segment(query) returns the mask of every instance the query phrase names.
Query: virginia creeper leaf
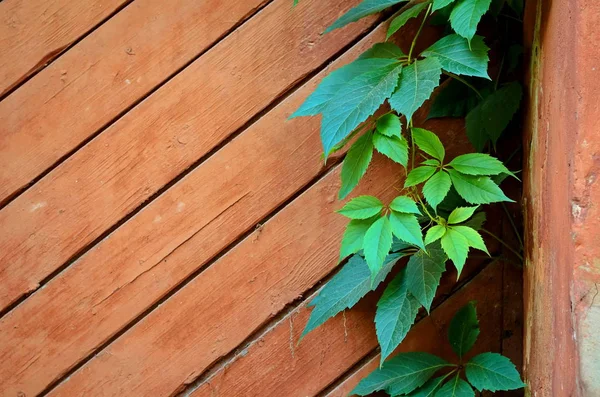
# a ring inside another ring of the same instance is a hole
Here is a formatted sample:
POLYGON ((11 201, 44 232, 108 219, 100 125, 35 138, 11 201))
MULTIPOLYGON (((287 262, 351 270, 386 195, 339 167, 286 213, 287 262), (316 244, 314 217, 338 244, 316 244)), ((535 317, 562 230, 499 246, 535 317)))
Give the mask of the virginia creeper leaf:
POLYGON ((412 199, 406 196, 398 196, 390 203, 389 208, 394 211, 399 213, 416 214, 420 215, 421 213, 416 204, 412 199))
POLYGON ((360 179, 365 173, 371 160, 373 151, 372 134, 370 133, 366 133, 355 141, 355 142, 350 148, 343 162, 341 174, 341 187, 338 196, 339 199, 344 199, 358 183, 360 179))
POLYGON ((470 153, 466 154, 460 155, 453 159, 448 165, 452 166, 454 169, 464 174, 473 175, 496 175, 504 173, 513 176, 515 175, 507 169, 501 161, 487 154, 481 153, 470 153))
POLYGON ((427 165, 436 167, 440 165, 440 164, 439 160, 435 159, 427 159, 420 163, 423 165, 427 165))
POLYGON ((453 210, 450 214, 448 218, 448 224, 455 224, 463 222, 470 218, 477 209, 479 207, 477 206, 473 207, 458 207, 453 210))
POLYGON ((393 58, 397 59, 405 55, 401 49, 396 45, 389 42, 379 43, 374 44, 371 48, 360 55, 358 59, 377 58, 393 58))
POLYGON ((395 4, 402 2, 407 0, 363 0, 359 5, 351 9, 344 14, 325 30, 325 34, 331 31, 342 27, 352 22, 354 22, 364 17, 381 11, 395 4))
POLYGON ((339 210, 336 212, 351 219, 365 219, 370 218, 380 213, 383 208, 383 203, 377 198, 372 196, 364 195, 352 199, 348 202, 339 210))
POLYGON ((340 261, 350 255, 360 251, 363 247, 363 243, 365 234, 368 229, 376 219, 373 218, 369 219, 356 219, 349 222, 346 228, 342 239, 340 251, 340 261))
POLYGON ((469 226, 475 230, 480 230, 483 226, 486 220, 486 216, 484 212, 478 212, 470 219, 466 222, 464 224, 465 226, 469 226))
POLYGON ((427 231, 424 242, 426 246, 436 241, 442 237, 445 233, 446 232, 446 228, 444 226, 440 225, 436 225, 432 227, 427 231))
POLYGON ((514 365, 508 358, 496 353, 483 353, 472 358, 466 365, 466 374, 467 378, 472 385, 479 390, 489 390, 493 392, 500 390, 514 390, 525 386, 521 379, 519 374, 514 365))
POLYGON ((445 197, 448 193, 450 189, 451 185, 451 180, 449 175, 444 171, 439 171, 431 177, 424 185, 422 191, 425 198, 431 207, 435 210, 437 206, 445 197))
POLYGON ((482 16, 486 13, 490 6, 492 0, 458 0, 457 4, 454 7, 450 16, 451 25, 456 33, 470 41, 475 34, 479 22, 482 16))
POLYGON ((335 96, 328 101, 326 107, 322 110, 321 138, 324 153, 329 153, 334 146, 341 141, 353 130, 375 112, 386 99, 392 94, 398 83, 398 76, 402 70, 402 66, 395 59, 371 59, 367 61, 379 64, 368 71, 359 75, 340 87, 335 96))
POLYGON ((472 204, 482 204, 505 201, 513 202, 514 201, 505 196, 501 189, 487 176, 474 176, 462 174, 454 170, 449 170, 449 171, 453 185, 458 193, 462 197, 468 202, 472 204))
POLYGON ((440 388, 435 395, 437 397, 475 397, 475 393, 471 387, 467 382, 460 378, 460 373, 458 373, 453 377, 440 388))
POLYGON ((424 250, 425 248, 423 242, 421 228, 415 215, 411 214, 407 214, 391 211, 390 216, 390 222, 393 233, 398 239, 417 246, 424 250))
POLYGON ((371 271, 371 278, 374 280, 377 275, 380 271, 387 255, 390 250, 392 243, 392 229, 390 221, 387 216, 383 216, 372 224, 365 234, 363 245, 363 249, 366 261, 371 271))
POLYGON ((470 227, 462 225, 452 226, 451 228, 462 235, 466 238, 469 246, 479 250, 483 251, 489 255, 489 253, 483 239, 479 233, 475 230, 470 227))
POLYGON ((427 166, 420 166, 422 167, 417 167, 410 171, 405 181, 404 187, 408 187, 416 185, 421 183, 427 180, 435 173, 436 169, 435 167, 427 166))
POLYGON ((441 162, 444 158, 445 154, 445 149, 438 136, 434 133, 430 131, 420 128, 412 128, 412 136, 418 148, 441 162))
POLYGON ((481 36, 474 36, 469 47, 469 42, 464 38, 456 34, 452 34, 444 37, 422 52, 422 57, 436 57, 444 70, 448 72, 460 75, 472 76, 490 79, 487 70, 487 65, 489 60, 488 55, 489 48, 485 44, 481 36))
POLYGON ((406 167, 408 160, 408 142, 402 137, 396 136, 390 137, 376 132, 373 136, 373 143, 376 150, 392 160, 406 167))
POLYGON ((406 116, 407 121, 411 119, 414 113, 431 95, 433 91, 439 84, 441 72, 441 64, 434 58, 429 58, 420 60, 414 62, 403 69, 398 88, 389 99, 390 106, 398 112, 406 116))
POLYGON ((422 3, 417 4, 406 10, 392 20, 388 29, 386 40, 400 29, 405 25, 407 21, 418 16, 429 4, 427 1, 422 3))
POLYGON ((434 0, 433 3, 432 12, 439 10, 447 6, 455 1, 456 0, 434 0))
POLYGON ((427 118, 451 117, 460 118, 466 116, 468 112, 478 104, 479 100, 477 94, 463 83, 451 78, 444 86, 434 99, 429 111, 427 118))
POLYGON ((459 277, 465 264, 469 249, 469 245, 467 239, 460 233, 451 229, 447 229, 445 234, 441 238, 441 244, 444 251, 451 260, 456 268, 458 273, 457 277, 459 277))
POLYGON ((447 376, 441 376, 436 378, 433 378, 426 382, 423 386, 408 394, 406 394, 406 397, 434 397, 436 392, 440 387, 447 376))
POLYGON ((377 132, 389 137, 395 137, 393 136, 401 137, 401 123, 399 118, 396 114, 389 113, 379 118, 376 123, 376 128, 377 132))
POLYGON ((409 393, 421 386, 436 372, 441 369, 450 365, 448 362, 436 356, 427 353, 419 352, 408 352, 399 354, 386 362, 381 368, 375 370, 359 383, 351 393, 364 396, 379 390, 384 390, 391 395, 400 395, 409 393))
POLYGON ((445 265, 447 257, 439 245, 439 244, 427 247, 427 252, 421 250, 410 257, 406 269, 406 277, 408 290, 415 298, 429 312, 436 292, 439 285, 441 276, 445 269, 445 265))
POLYGON ((450 344, 455 353, 461 358, 472 348, 475 343, 480 332, 479 323, 474 302, 470 302, 457 311, 450 323, 448 333, 450 344))
POLYGON ((403 340, 413 324, 421 305, 408 291, 406 273, 406 269, 403 269, 389 284, 377 304, 377 308, 375 318, 375 324, 378 341, 381 348, 381 366, 385 360, 403 340))

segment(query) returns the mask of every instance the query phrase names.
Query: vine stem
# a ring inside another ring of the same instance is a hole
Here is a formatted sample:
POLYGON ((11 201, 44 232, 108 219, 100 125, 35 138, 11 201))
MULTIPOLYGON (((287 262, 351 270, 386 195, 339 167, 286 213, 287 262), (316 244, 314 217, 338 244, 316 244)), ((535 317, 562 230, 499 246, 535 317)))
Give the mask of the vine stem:
POLYGON ((420 26, 411 44, 411 45, 408 56, 408 63, 410 63, 413 50, 416 44, 416 42, 426 21, 430 11, 432 7, 432 5, 430 2, 427 9, 420 26))
POLYGON ((477 94, 480 99, 484 99, 480 92, 471 84, 462 78, 461 77, 449 72, 443 71, 442 72, 442 73, 462 83, 471 89, 477 94))
POLYGON ((486 229, 482 228, 480 230, 496 240, 506 248, 516 255, 522 262, 524 259, 522 255, 510 246, 497 236, 486 229))

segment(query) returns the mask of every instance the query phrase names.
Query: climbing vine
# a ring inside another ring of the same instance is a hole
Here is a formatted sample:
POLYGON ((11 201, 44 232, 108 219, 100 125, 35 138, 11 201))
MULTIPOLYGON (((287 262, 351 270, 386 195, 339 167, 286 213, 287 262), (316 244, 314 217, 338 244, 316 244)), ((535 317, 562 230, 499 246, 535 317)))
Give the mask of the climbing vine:
MULTIPOLYGON (((421 307, 429 312, 448 259, 460 275, 472 247, 489 255, 483 235, 498 239, 483 227, 485 216, 482 205, 512 201, 498 185, 507 177, 518 178, 493 154, 500 137, 519 108, 522 92, 520 84, 507 78, 515 67, 519 53, 518 45, 505 46, 495 81, 488 73, 489 51, 485 37, 475 34, 483 14, 519 20, 523 5, 517 0, 428 0, 411 3, 396 14, 389 25, 386 42, 376 44, 351 63, 330 73, 291 117, 322 115, 321 136, 325 161, 333 153, 349 147, 342 165, 339 199, 347 198, 367 171, 375 150, 399 164, 406 177, 399 195, 387 204, 375 196, 363 195, 349 200, 338 212, 349 219, 341 244, 340 261, 348 261, 309 304, 313 308, 302 337, 335 315, 355 305, 361 298, 384 282, 400 258, 409 257, 407 264, 387 285, 377 305, 375 327, 381 351, 381 366, 357 386, 353 394, 363 395, 382 390, 393 396, 474 396, 472 386, 479 390, 511 390, 523 387, 519 374, 508 358, 494 353, 479 354, 466 363, 453 364, 427 353, 405 353, 386 360, 408 333, 421 307), (467 137, 477 152, 448 158, 444 146, 435 132, 416 125, 413 115, 432 95, 443 79, 449 80, 433 100, 428 117, 465 117, 467 137), (427 21, 445 24, 447 34, 425 50, 417 54, 416 43, 427 21), (388 40, 412 18, 421 18, 421 23, 408 49, 402 49, 388 40), (391 110, 375 117, 382 105, 391 110), (463 368, 468 382, 460 378, 463 368)), ((450 326, 449 337, 452 347, 460 359, 475 344, 479 331, 475 305, 471 303, 458 311, 450 326)), ((365 0, 338 19, 325 32, 331 31, 402 2, 398 0, 365 0)))

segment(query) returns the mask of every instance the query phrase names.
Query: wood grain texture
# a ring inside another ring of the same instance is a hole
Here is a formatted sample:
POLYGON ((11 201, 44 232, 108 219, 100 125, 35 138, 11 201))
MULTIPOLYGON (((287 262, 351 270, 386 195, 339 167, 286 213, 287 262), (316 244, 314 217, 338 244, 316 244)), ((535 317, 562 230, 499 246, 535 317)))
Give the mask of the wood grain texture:
MULTIPOLYGON (((316 395, 354 365, 377 346, 373 320, 376 300, 381 290, 363 300, 352 309, 328 321, 297 344, 298 339, 308 319, 310 311, 303 305, 288 315, 269 331, 262 335, 224 367, 218 371, 189 395, 193 397, 236 396, 283 396, 296 397, 316 395)), ((501 309, 492 298, 499 298, 501 291, 501 269, 496 265, 492 265, 432 312, 432 316, 421 319, 397 351, 426 351, 444 355, 454 361, 451 350, 441 343, 446 334, 446 325, 456 309, 473 299, 480 300, 479 311, 487 316, 483 325, 486 332, 501 321, 501 309)), ((498 349, 501 331, 494 329, 481 337, 477 351, 498 349)), ((449 293, 455 282, 454 278, 450 282, 445 282, 440 290, 441 294, 449 293)), ((366 368, 376 368, 379 363, 379 355, 366 368)), ((344 392, 333 395, 346 396, 349 391, 344 392)))
POLYGON ((5 0, 0 3, 0 15, 2 19, 0 26, 0 51, 2 55, 0 59, 0 95, 4 93, 52 60, 61 53, 63 49, 83 35, 121 6, 127 0, 94 0, 83 2, 59 0, 5 0))
POLYGON ((250 21, 220 43, 53 171, 0 212, 0 277, 4 280, 0 287, 0 307, 5 307, 29 291, 35 289, 40 281, 155 193, 261 111, 278 96, 336 53, 374 22, 370 19, 323 37, 319 33, 337 17, 336 5, 347 4, 342 0, 327 3, 311 2, 304 8, 292 8, 287 0, 276 0, 250 21))
MULTIPOLYGON (((317 118, 285 121, 328 71, 324 71, 266 115, 117 230, 46 286, 35 293, 0 321, 0 330, 6 337, 0 339, 0 377, 4 381, 2 389, 39 391, 116 333, 174 287, 229 245, 321 172, 319 129, 320 123, 317 118), (70 339, 76 333, 77 340, 70 339)), ((365 39, 331 67, 337 67, 350 60, 386 34, 382 27, 365 39)), ((336 192, 332 190, 326 201, 335 201, 336 192)))
MULTIPOLYGON (((502 277, 503 267, 501 262, 495 262, 486 267, 483 271, 428 316, 419 321, 409 332, 403 342, 393 354, 412 351, 423 351, 435 354, 455 363, 458 358, 452 350, 447 338, 448 326, 456 311, 473 299, 477 301, 477 310, 481 332, 476 343, 471 351, 465 356, 466 360, 475 355, 486 351, 500 352, 500 343, 502 336, 503 315, 502 310, 502 277)), ((380 358, 379 353, 351 374, 332 390, 326 394, 326 397, 346 397, 362 379, 379 366, 380 358)))
POLYGON ((67 52, 56 61, 0 103, 0 202, 9 197, 45 171, 129 107, 211 45, 266 0, 256 0, 239 2, 180 0, 166 2, 158 0, 136 0, 67 52))

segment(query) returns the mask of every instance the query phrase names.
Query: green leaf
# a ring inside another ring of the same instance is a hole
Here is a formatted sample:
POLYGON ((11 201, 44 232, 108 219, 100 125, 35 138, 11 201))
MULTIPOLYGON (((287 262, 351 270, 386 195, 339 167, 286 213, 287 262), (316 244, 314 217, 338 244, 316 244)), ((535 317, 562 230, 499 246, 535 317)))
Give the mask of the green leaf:
POLYGON ((448 224, 455 224, 463 222, 470 218, 477 209, 479 207, 477 206, 473 207, 458 207, 453 210, 450 214, 448 218, 448 224))
POLYGON ((467 239, 460 233, 451 229, 447 229, 445 234, 441 238, 441 244, 444 251, 452 261, 457 270, 458 274, 457 277, 459 277, 465 264, 469 249, 469 245, 467 239))
POLYGON ((440 166, 441 163, 436 159, 427 159, 420 163, 423 165, 427 165, 436 167, 440 166))
POLYGON ((464 84, 454 79, 450 79, 434 99, 427 117, 428 119, 432 118, 447 117, 461 118, 467 115, 468 112, 478 104, 479 99, 476 93, 464 84))
POLYGON ((515 177, 513 173, 506 168, 503 163, 496 158, 487 154, 479 153, 470 153, 466 154, 460 155, 453 159, 448 165, 452 167, 456 170, 464 174, 473 175, 496 175, 504 173, 515 177))
POLYGON ((396 17, 391 22, 387 33, 386 40, 404 26, 408 20, 416 17, 429 5, 428 1, 421 3, 417 4, 406 10, 396 17))
POLYGON ((397 136, 390 137, 376 132, 373 137, 373 143, 377 151, 394 161, 406 167, 408 160, 408 143, 404 138, 397 136))
POLYGON ((393 237, 391 252, 395 252, 404 250, 409 249, 414 249, 414 246, 405 242, 401 241, 395 237, 393 237))
POLYGON ((425 198, 431 207, 435 210, 437 206, 445 197, 448 193, 450 189, 451 185, 451 180, 449 175, 444 171, 439 171, 428 180, 424 185, 422 191, 425 198))
MULTIPOLYGON (((322 80, 315 90, 304 102, 289 118, 293 118, 303 116, 313 116, 323 111, 330 100, 335 97, 339 90, 354 78, 381 66, 382 64, 381 60, 365 59, 363 60, 359 59, 332 72, 322 80)), ((384 65, 389 62, 383 62, 384 65)))
POLYGON ((379 43, 374 44, 371 48, 360 55, 358 59, 377 58, 390 58, 397 59, 405 55, 401 49, 396 45, 389 42, 379 43))
POLYGON ((408 291, 407 286, 406 273, 406 269, 403 269, 389 284, 377 304, 377 308, 375 318, 375 324, 378 341, 381 347, 381 366, 385 360, 403 340, 413 324, 421 305, 408 291))
POLYGON ((359 19, 383 10, 391 6, 407 0, 363 0, 359 5, 351 9, 334 22, 331 26, 326 29, 324 33, 327 33, 331 31, 342 27, 352 22, 358 21, 359 19))
POLYGON ((476 230, 480 230, 483 226, 486 220, 486 214, 483 212, 478 212, 469 220, 462 225, 468 226, 476 230))
POLYGON ((447 6, 455 1, 456 0, 434 0, 433 3, 432 12, 439 10, 447 6))
POLYGON ((375 288, 385 279, 399 258, 405 255, 397 254, 391 254, 386 259, 383 267, 373 282, 371 279, 371 273, 365 260, 359 255, 354 255, 342 269, 323 287, 319 293, 308 305, 308 307, 314 307, 311 312, 310 317, 302 334, 301 338, 325 322, 325 321, 346 309, 353 307, 362 297, 375 288))
POLYGON ((479 390, 489 390, 493 392, 500 390, 513 390, 521 388, 525 386, 521 379, 519 374, 514 365, 508 358, 496 353, 483 353, 472 358, 466 365, 466 374, 467 378, 472 385, 479 390))
POLYGON ((390 203, 389 207, 391 210, 399 213, 416 214, 420 215, 421 213, 416 204, 412 199, 406 196, 398 196, 390 203))
POLYGON ((488 176, 474 176, 462 174, 454 170, 449 170, 449 172, 453 185, 458 193, 468 202, 472 204, 482 204, 505 201, 513 202, 513 200, 509 199, 495 183, 488 176))
POLYGON ((436 292, 439 285, 441 276, 445 269, 445 265, 447 257, 438 245, 427 247, 427 251, 420 251, 410 257, 406 269, 406 274, 408 290, 425 309, 429 312, 436 292))
POLYGON ((385 363, 381 368, 375 370, 359 383, 356 387, 350 394, 355 394, 360 396, 364 396, 379 390, 384 390, 391 395, 400 395, 409 393, 421 386, 436 372, 441 369, 450 365, 448 362, 436 356, 427 353, 419 352, 408 352, 399 354, 385 363))
POLYGON ((456 34, 452 34, 444 37, 422 52, 422 57, 436 57, 445 71, 459 75, 473 76, 490 79, 487 70, 487 66, 489 61, 488 54, 489 49, 484 42, 482 36, 474 36, 469 47, 469 42, 464 38, 456 34))
POLYGON ((470 227, 462 225, 452 226, 452 229, 456 231, 462 235, 467 239, 469 246, 482 251, 489 255, 489 253, 482 237, 477 231, 470 227))
POLYGON ((409 173, 405 181, 404 187, 408 187, 416 185, 421 183, 429 179, 436 171, 436 167, 426 166, 422 166, 413 169, 409 173))
POLYGON ((393 233, 397 238, 410 244, 416 245, 422 249, 425 249, 422 237, 421 228, 415 215, 411 214, 398 213, 394 211, 391 211, 390 216, 390 222, 393 233))
POLYGON ((392 243, 392 228, 389 220, 387 216, 383 216, 372 224, 365 235, 363 246, 364 255, 370 270, 372 279, 374 279, 380 271, 383 265, 384 261, 390 250, 392 243))
POLYGON ((376 123, 376 129, 379 133, 389 137, 401 137, 401 123, 399 118, 396 114, 388 113, 379 118, 376 123))
POLYGON ((479 323, 474 302, 470 302, 457 311, 450 323, 448 333, 450 344, 455 353, 461 358, 472 348, 476 341, 480 332, 479 323))
POLYGON ((383 208, 383 203, 377 198, 372 196, 364 195, 352 199, 344 205, 345 206, 336 212, 351 219, 365 219, 370 218, 380 213, 383 208))
POLYGON ((406 394, 406 397, 433 397, 447 376, 441 376, 436 378, 433 378, 426 382, 423 386, 408 394, 406 394))
POLYGON ((439 84, 441 73, 441 64, 434 58, 429 58, 417 61, 405 67, 402 72, 398 88, 389 99, 390 106, 398 112, 406 116, 407 121, 411 120, 413 114, 431 95, 433 91, 439 84))
POLYGON ((460 378, 460 373, 458 373, 442 386, 435 395, 435 397, 475 397, 475 393, 471 387, 467 382, 460 378))
POLYGON ((446 230, 445 226, 439 225, 435 225, 428 230, 425 237, 425 245, 427 246, 441 238, 445 234, 446 230))
POLYGON ((355 141, 355 142, 350 148, 343 162, 341 173, 341 187, 338 196, 339 199, 344 199, 354 188, 365 173, 371 160, 373 151, 372 134, 370 133, 366 133, 355 141))
POLYGON ((511 120, 518 109, 521 100, 522 92, 521 85, 517 82, 513 82, 501 88, 485 98, 480 104, 470 111, 466 118, 466 124, 467 136, 477 151, 481 151, 489 139, 494 145, 511 120))
POLYGON ((490 6, 492 0, 459 0, 454 7, 450 16, 451 25, 456 33, 470 41, 475 34, 479 22, 482 16, 486 13, 490 6))
POLYGON ((367 61, 379 64, 368 71, 359 75, 340 87, 335 96, 328 101, 322 112, 321 136, 324 152, 327 153, 361 123, 371 116, 392 93, 398 84, 398 77, 402 70, 402 66, 394 59, 371 59, 367 61))
POLYGON ((340 251, 340 261, 350 255, 360 251, 363 247, 364 236, 369 228, 376 219, 373 218, 364 220, 360 219, 351 220, 348 224, 346 228, 342 239, 340 251))
POLYGON ((411 128, 412 138, 420 150, 428 154, 441 162, 443 161, 445 155, 445 151, 444 147, 439 138, 436 134, 430 131, 420 128, 411 128))

